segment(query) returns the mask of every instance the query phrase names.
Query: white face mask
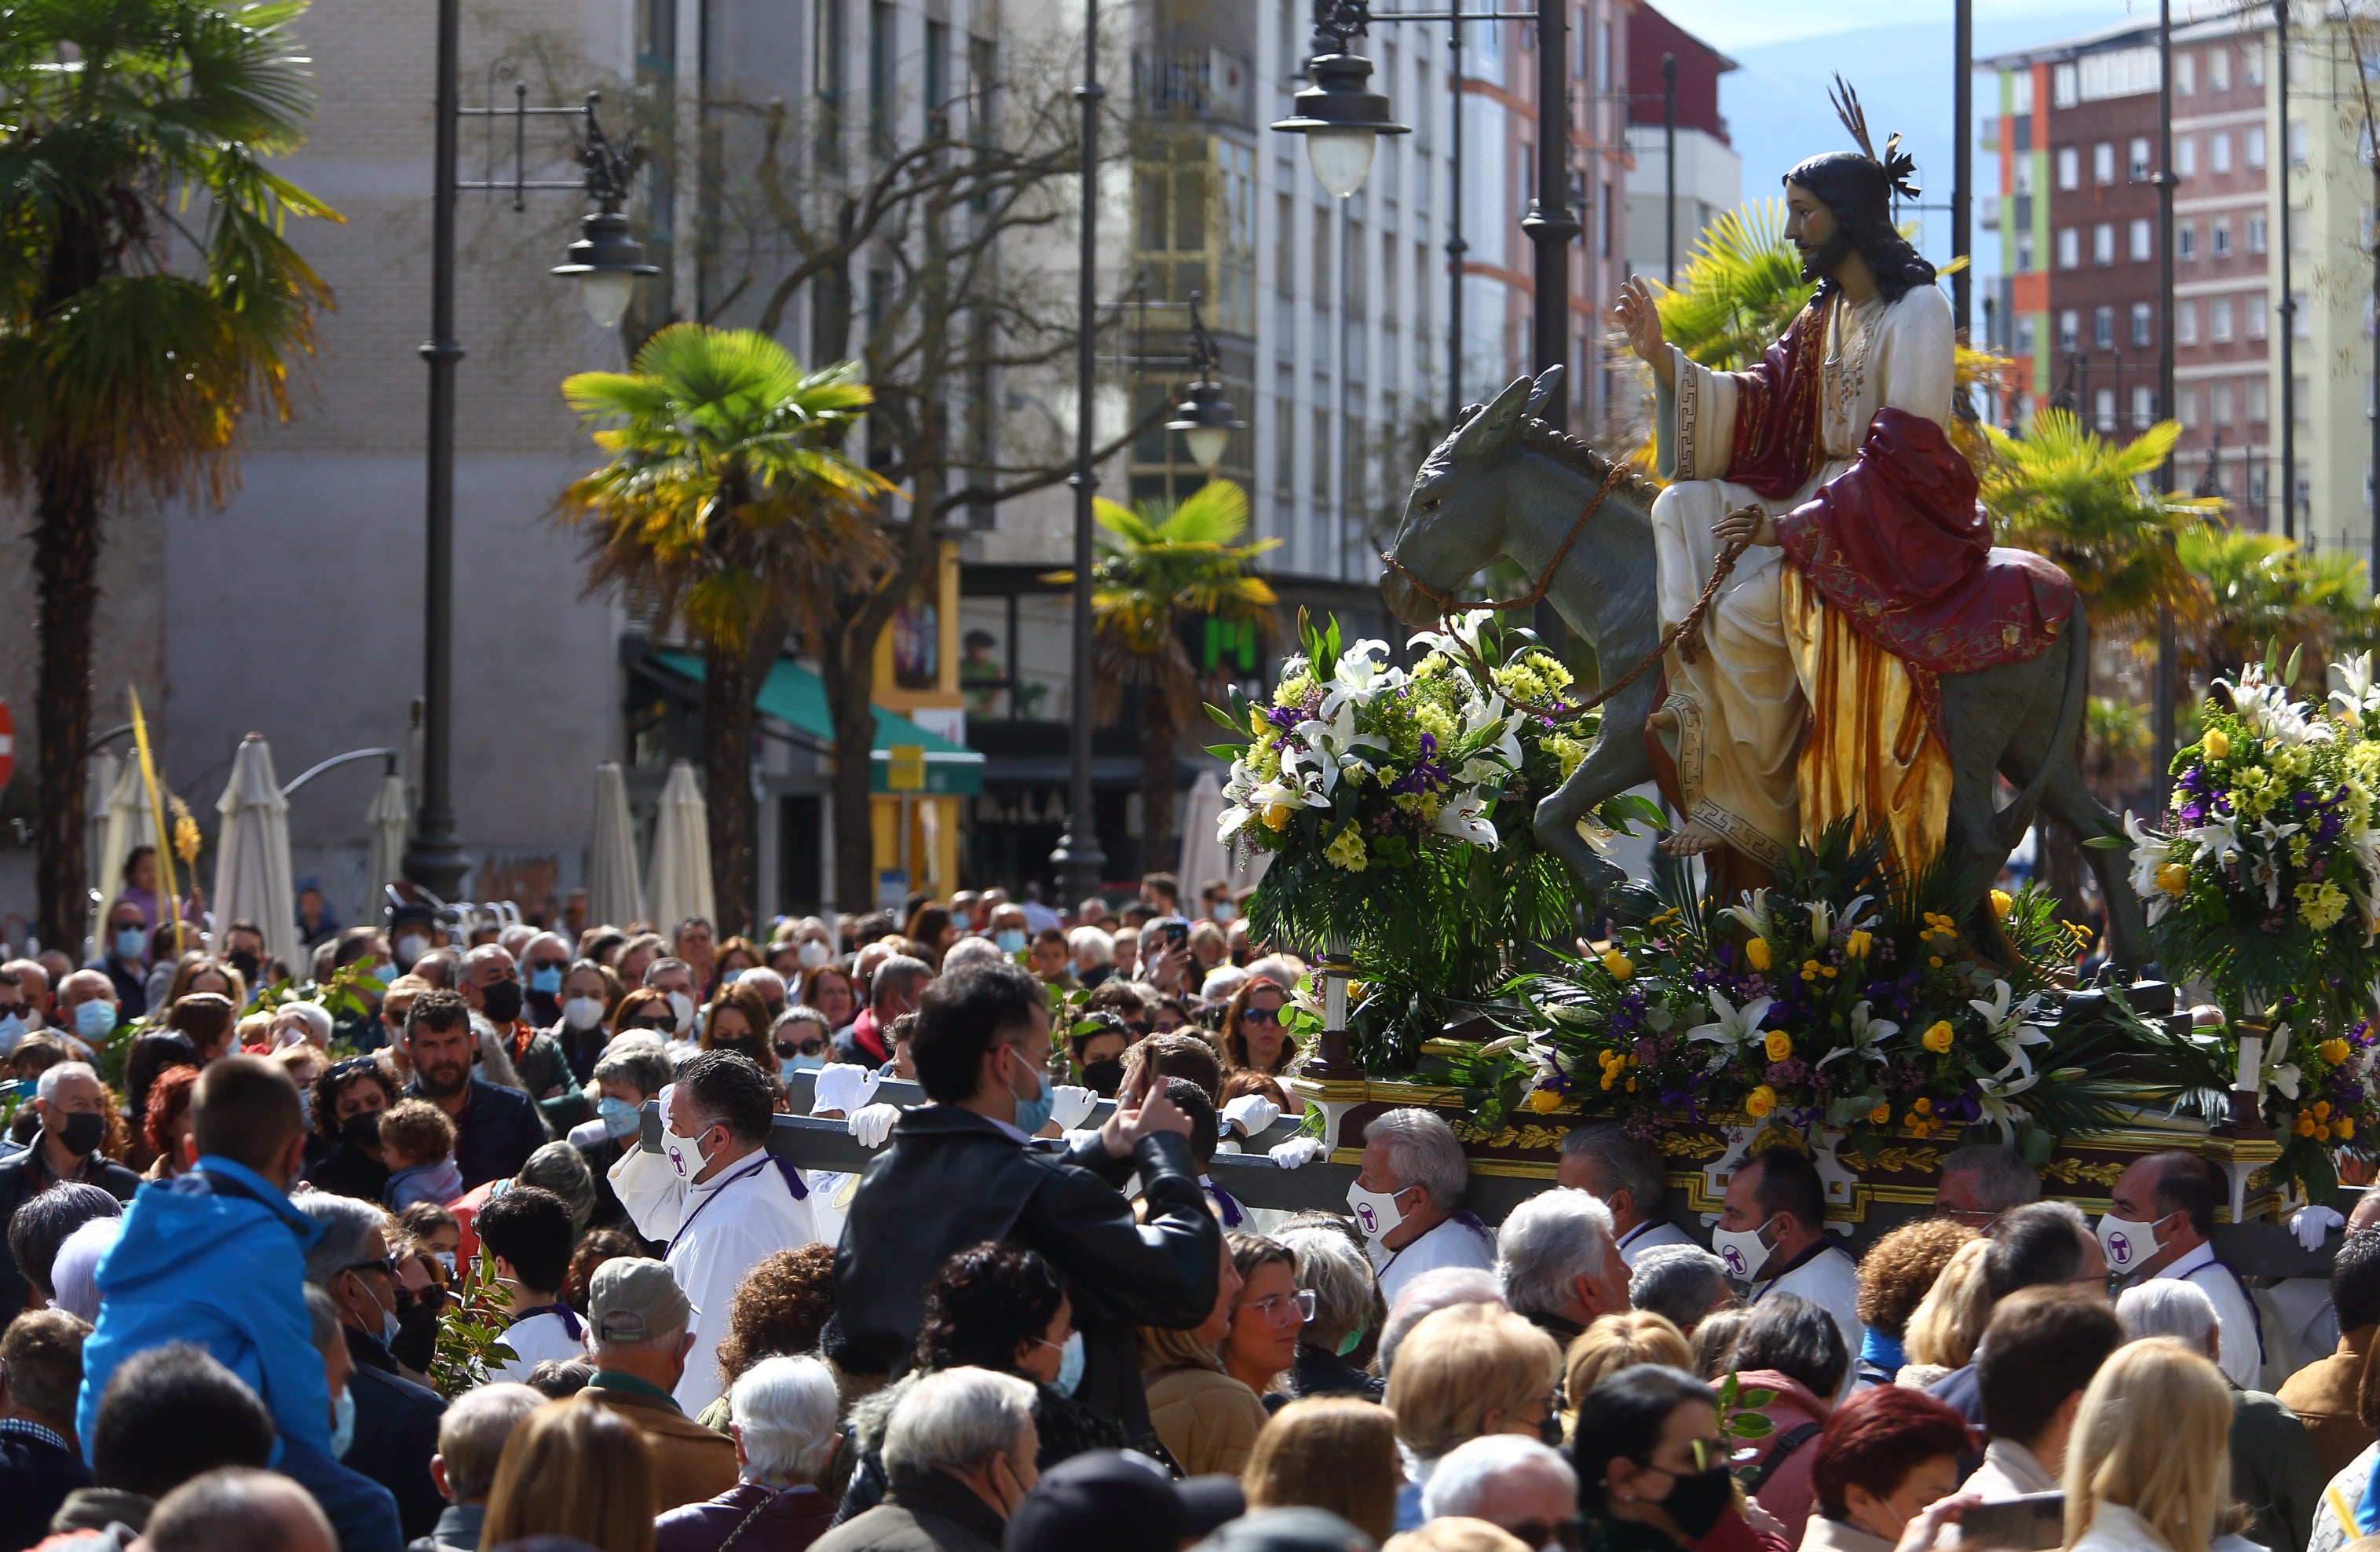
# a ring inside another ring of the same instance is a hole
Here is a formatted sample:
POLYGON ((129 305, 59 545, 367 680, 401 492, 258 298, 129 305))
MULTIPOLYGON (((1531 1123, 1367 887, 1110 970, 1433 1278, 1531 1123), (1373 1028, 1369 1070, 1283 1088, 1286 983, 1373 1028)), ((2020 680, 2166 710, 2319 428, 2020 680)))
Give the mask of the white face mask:
POLYGON ((676 1033, 683 1036, 693 1029, 696 1009, 692 999, 684 992, 671 991, 666 996, 674 1020, 676 1033))
POLYGON ((2116 1274, 2128 1273, 2156 1253, 2158 1244, 2154 1223, 2119 1218, 2111 1212, 2101 1216, 2095 1232, 2109 1269, 2116 1274))
POLYGON ((1761 1240, 1760 1233, 1773 1218, 1750 1230, 1733 1230, 1716 1228, 1712 1231, 1712 1250, 1727 1264, 1730 1276, 1741 1281, 1751 1281, 1770 1257, 1772 1248, 1761 1240))
POLYGON ((662 1151, 679 1177, 690 1181, 709 1165, 700 1151, 701 1133, 688 1135, 676 1132, 674 1124, 663 1131, 662 1151))
POLYGON ((1368 1240, 1376 1240, 1395 1230, 1405 1218, 1395 1199, 1401 1192, 1377 1193, 1355 1183, 1350 1187, 1346 1198, 1359 1228, 1368 1240))
POLYGON ((828 945, 821 940, 809 939, 802 942, 797 948, 797 960, 804 971, 814 971, 825 965, 831 956, 828 945))
POLYGON ((562 1012, 565 1023, 574 1030, 584 1031, 596 1027, 601 1020, 604 1006, 601 998, 588 996, 570 998, 563 1004, 562 1012))
POLYGON ((429 949, 428 939, 418 935, 406 935, 398 937, 394 944, 395 958, 400 965, 409 966, 429 949))

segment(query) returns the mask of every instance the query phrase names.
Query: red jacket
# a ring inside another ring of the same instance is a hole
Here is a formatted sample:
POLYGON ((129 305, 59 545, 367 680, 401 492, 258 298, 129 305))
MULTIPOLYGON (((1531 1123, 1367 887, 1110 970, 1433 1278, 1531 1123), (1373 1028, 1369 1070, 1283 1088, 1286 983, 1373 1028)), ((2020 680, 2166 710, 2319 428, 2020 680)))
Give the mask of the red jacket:
MULTIPOLYGON (((1754 1474, 1767 1467, 1790 1435, 1805 1430, 1811 1424, 1824 1425, 1832 1410, 1831 1402, 1814 1395, 1805 1386, 1775 1370, 1743 1371, 1739 1379, 1742 1388, 1774 1391, 1775 1399, 1760 1411, 1770 1420, 1774 1431, 1762 1445, 1760 1457, 1748 1468, 1754 1474)), ((1788 1543, 1799 1546, 1807 1520, 1815 1509, 1811 1473, 1818 1441, 1816 1433, 1806 1433, 1788 1454, 1783 1455, 1752 1496, 1785 1527, 1788 1543)))

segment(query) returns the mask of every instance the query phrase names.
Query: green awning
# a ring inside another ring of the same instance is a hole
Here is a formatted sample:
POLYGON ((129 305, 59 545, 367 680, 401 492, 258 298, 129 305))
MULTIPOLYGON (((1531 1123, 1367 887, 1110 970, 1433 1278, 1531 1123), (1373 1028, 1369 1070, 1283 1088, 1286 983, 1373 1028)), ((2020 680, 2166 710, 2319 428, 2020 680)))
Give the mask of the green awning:
MULTIPOLYGON (((972 795, 981 791, 984 754, 941 737, 880 705, 875 711, 875 736, 871 752, 871 790, 887 793, 891 749, 913 745, 924 749, 926 795, 972 795)), ((792 661, 781 661, 773 666, 755 697, 755 709, 799 729, 831 750, 835 739, 822 679, 792 661)), ((705 667, 699 655, 674 652, 655 652, 650 661, 696 684, 703 682, 705 667)))

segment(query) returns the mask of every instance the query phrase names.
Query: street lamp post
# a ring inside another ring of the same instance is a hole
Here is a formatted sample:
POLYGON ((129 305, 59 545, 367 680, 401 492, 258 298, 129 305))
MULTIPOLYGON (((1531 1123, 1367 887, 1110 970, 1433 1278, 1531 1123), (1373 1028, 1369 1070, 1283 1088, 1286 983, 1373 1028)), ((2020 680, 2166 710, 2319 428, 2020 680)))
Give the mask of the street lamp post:
MULTIPOLYGON (((2175 414, 2175 348, 2173 330, 2175 298, 2174 211, 2177 178, 2172 167, 2171 0, 2159 0, 2159 34, 2158 170, 2155 178, 2158 195, 2159 250, 2157 322, 2158 351, 2158 412, 2167 418, 2175 414)), ((2159 781, 2170 767, 2177 741, 2178 649, 2174 617, 2170 605, 2161 605, 2158 612, 2158 653, 2155 674, 2155 769, 2159 781)), ((2158 490, 2169 494, 2176 488, 2176 458, 2169 453, 2155 475, 2158 490)))
POLYGON ((2281 465, 2278 481, 2283 517, 2282 532, 2285 538, 2295 539, 2295 456, 2294 317, 2298 307, 2293 297, 2290 182, 2292 150, 2289 115, 2289 0, 2274 0, 2275 55, 2274 74, 2280 144, 2277 147, 2279 221, 2277 243, 2279 264, 2280 297, 2277 306, 2280 333, 2280 374, 2281 465))
POLYGON ((582 108, 528 108, 525 85, 516 85, 516 176, 509 181, 460 181, 456 177, 459 118, 506 116, 503 109, 462 109, 458 104, 459 0, 439 0, 436 45, 431 336, 419 349, 429 367, 424 634, 424 717, 419 803, 402 866, 407 878, 443 900, 455 899, 469 862, 457 844, 451 785, 452 633, 455 369, 466 352, 455 336, 455 195, 465 189, 511 189, 518 212, 528 189, 571 189, 599 201, 600 211, 582 218, 582 236, 553 273, 578 278, 583 304, 599 326, 612 327, 625 310, 638 276, 660 273, 629 235, 627 218, 620 211, 639 157, 633 147, 615 147, 604 137, 594 114, 599 94, 589 92, 582 108), (584 116, 587 133, 575 156, 585 170, 582 178, 567 181, 528 180, 524 176, 526 120, 557 115, 584 116))
POLYGON ((1184 402, 1176 408, 1174 419, 1165 423, 1165 431, 1182 434, 1193 459, 1212 476, 1221 461, 1232 433, 1246 428, 1222 393, 1220 350, 1199 314, 1200 293, 1193 291, 1190 302, 1190 354, 1187 361, 1194 377, 1184 402))

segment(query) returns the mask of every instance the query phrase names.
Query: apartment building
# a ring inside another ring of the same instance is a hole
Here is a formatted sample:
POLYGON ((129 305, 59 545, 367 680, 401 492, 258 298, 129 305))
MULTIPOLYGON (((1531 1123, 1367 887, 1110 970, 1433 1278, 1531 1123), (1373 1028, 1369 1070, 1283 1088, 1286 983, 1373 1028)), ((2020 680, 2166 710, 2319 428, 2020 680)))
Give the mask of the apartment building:
POLYGON ((1730 141, 1727 121, 1719 112, 1719 78, 1740 67, 1649 6, 1640 6, 1630 20, 1628 141, 1633 160, 1627 176, 1628 257, 1631 272, 1670 279, 1671 264, 1682 272, 1699 238, 1718 217, 1742 203, 1742 158, 1730 141), (1675 61, 1675 203, 1673 229, 1664 227, 1670 199, 1669 160, 1671 149, 1665 113, 1663 59, 1675 61))
POLYGON ((2175 403, 2158 403, 2156 151, 2159 70, 2155 25, 2140 22, 1981 62, 1998 73, 1998 114, 1982 126, 1984 149, 1997 153, 1998 195, 1985 206, 1985 226, 1998 230, 2003 275, 1993 300, 1992 342, 2019 361, 2019 389, 1998 407, 2011 426, 2041 402, 2070 406, 2103 434, 2126 438, 2169 414, 2181 422, 2176 483, 2228 498, 2235 522, 2294 533, 2314 547, 2367 546, 2370 257, 2361 237, 2370 165, 2358 156, 2353 53, 2310 10, 2292 30, 2289 124, 2283 125, 2274 81, 2278 46, 2267 12, 2225 16, 2211 6, 2173 32, 2175 403), (2281 231, 2287 231, 2295 302, 2296 472, 2286 483, 2279 474, 2281 231), (2273 176, 2286 147, 2287 177, 2273 176))

